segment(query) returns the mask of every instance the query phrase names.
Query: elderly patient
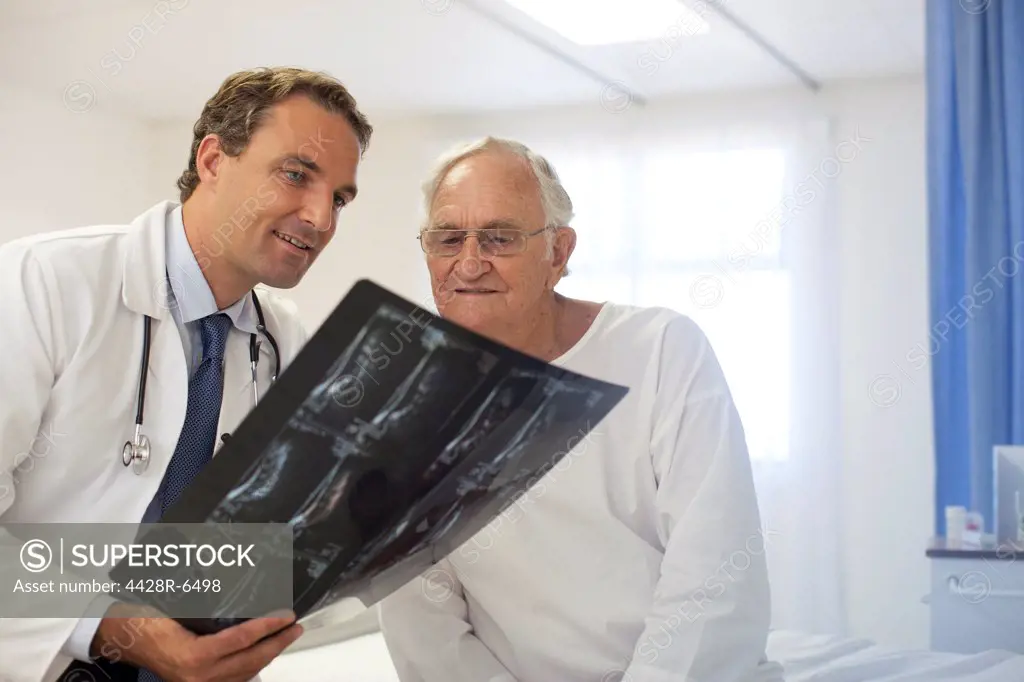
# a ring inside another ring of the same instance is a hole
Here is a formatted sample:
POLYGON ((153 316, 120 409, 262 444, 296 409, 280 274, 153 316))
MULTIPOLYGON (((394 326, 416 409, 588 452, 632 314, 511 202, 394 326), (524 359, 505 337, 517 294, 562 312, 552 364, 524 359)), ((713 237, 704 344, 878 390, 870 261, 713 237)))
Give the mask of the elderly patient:
POLYGON ((571 202, 550 163, 518 142, 489 138, 446 154, 425 189, 428 221, 420 235, 440 315, 524 352, 576 372, 628 386, 628 396, 565 458, 487 527, 430 570, 383 601, 380 614, 385 639, 402 682, 682 682, 741 682, 782 679, 780 667, 764 658, 771 611, 764 541, 742 426, 715 354, 700 329, 687 317, 670 310, 570 299, 555 292, 576 244, 571 202))

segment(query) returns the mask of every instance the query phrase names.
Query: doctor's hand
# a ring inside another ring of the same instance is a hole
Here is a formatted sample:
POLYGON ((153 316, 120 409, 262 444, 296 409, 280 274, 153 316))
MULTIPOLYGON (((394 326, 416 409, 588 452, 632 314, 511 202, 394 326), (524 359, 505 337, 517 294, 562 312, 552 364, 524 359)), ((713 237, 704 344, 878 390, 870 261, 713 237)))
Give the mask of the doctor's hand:
POLYGON ((196 635, 173 620, 154 611, 142 612, 138 607, 115 604, 108 610, 97 631, 91 653, 95 656, 126 663, 150 670, 167 682, 249 682, 302 634, 302 626, 295 623, 294 613, 279 617, 256 618, 211 635, 196 635))

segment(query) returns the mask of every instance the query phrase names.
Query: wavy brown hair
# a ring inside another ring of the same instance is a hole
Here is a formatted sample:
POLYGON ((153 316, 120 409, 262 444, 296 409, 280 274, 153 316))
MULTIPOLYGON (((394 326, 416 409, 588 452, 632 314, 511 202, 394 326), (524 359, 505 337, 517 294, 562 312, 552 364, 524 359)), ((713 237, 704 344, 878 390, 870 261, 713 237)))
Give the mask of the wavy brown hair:
POLYGON ((200 181, 196 166, 197 151, 202 140, 209 134, 216 134, 220 139, 222 147, 229 156, 237 156, 245 150, 252 136, 263 122, 272 106, 294 95, 305 95, 328 111, 345 117, 352 127, 359 141, 361 152, 366 152, 373 130, 365 115, 359 111, 354 98, 338 80, 324 73, 289 67, 266 67, 238 72, 226 78, 218 90, 207 102, 193 128, 193 138, 188 165, 177 181, 182 204, 190 197, 200 181))

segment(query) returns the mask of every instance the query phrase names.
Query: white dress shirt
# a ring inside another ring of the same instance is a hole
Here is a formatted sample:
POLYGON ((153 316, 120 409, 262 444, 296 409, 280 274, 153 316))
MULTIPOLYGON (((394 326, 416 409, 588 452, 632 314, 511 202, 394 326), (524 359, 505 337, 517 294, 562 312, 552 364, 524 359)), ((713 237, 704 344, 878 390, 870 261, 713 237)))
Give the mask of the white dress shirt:
MULTIPOLYGON (((168 214, 165 242, 167 265, 167 290, 152 293, 166 300, 181 336, 190 379, 201 362, 203 349, 198 321, 218 311, 215 299, 186 236, 182 216, 182 207, 178 206, 168 214)), ((81 619, 63 649, 64 653, 82 661, 90 661, 89 649, 102 618, 87 617, 81 619)), ((248 333, 257 333, 257 318, 251 296, 247 295, 222 311, 230 317, 234 326, 248 333)), ((101 594, 96 601, 108 606, 115 600, 101 594)))
POLYGON ((770 600, 765 551, 772 538, 761 526, 743 429, 721 369, 703 333, 689 318, 665 309, 605 304, 585 336, 553 364, 629 387, 629 394, 584 440, 567 444, 569 454, 487 527, 430 570, 381 602, 382 631, 402 682, 757 682, 783 679, 780 665, 764 660, 770 620, 770 600))

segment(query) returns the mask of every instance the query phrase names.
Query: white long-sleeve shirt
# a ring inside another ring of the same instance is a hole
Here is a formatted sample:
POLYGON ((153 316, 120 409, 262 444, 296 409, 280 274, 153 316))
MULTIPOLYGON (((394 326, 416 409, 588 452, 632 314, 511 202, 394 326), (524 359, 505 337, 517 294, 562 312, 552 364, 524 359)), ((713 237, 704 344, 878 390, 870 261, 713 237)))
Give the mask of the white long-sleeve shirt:
POLYGON ((671 310, 605 304, 585 336, 553 364, 629 387, 629 394, 585 439, 499 517, 445 559, 381 603, 382 631, 402 682, 762 682, 782 680, 781 666, 764 660, 771 606, 765 555, 772 535, 761 527, 748 453, 740 420, 719 365, 705 336, 692 320, 671 310))

